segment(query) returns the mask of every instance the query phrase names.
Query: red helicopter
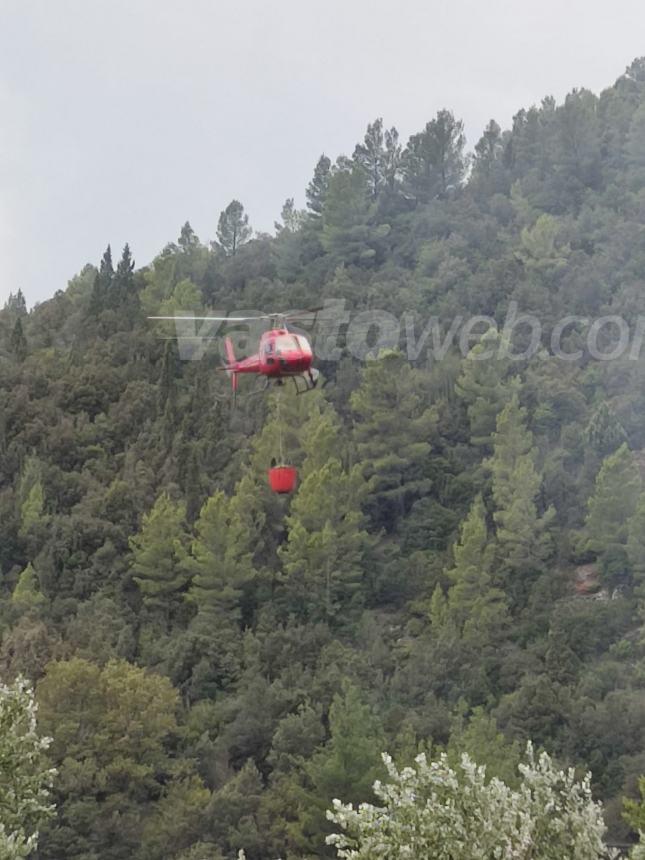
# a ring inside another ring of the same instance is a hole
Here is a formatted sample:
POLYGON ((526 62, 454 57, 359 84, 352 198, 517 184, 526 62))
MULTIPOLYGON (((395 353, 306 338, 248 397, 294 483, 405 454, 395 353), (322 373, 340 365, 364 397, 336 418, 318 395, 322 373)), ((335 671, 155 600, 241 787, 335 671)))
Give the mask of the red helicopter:
MULTIPOLYGON (((150 320, 185 320, 236 323, 258 321, 267 321, 271 327, 261 335, 256 353, 240 360, 236 359, 231 338, 225 337, 226 364, 217 370, 226 371, 230 378, 234 400, 237 396, 239 374, 256 374, 263 379, 263 386, 258 393, 267 389, 271 383, 281 387, 288 378, 293 380, 297 394, 303 394, 316 388, 320 372, 312 367, 313 353, 310 343, 303 334, 290 331, 287 324, 292 320, 305 317, 317 313, 322 308, 315 308, 310 310, 269 314, 251 317, 175 316, 152 316, 150 320)), ((280 463, 272 462, 268 472, 269 483, 273 492, 280 494, 289 494, 295 489, 298 469, 283 462, 282 445, 282 431, 281 426, 279 431, 280 463)))
POLYGON ((237 361, 231 337, 225 337, 226 364, 217 370, 226 371, 230 378, 233 394, 237 397, 238 385, 239 374, 257 374, 265 380, 261 388, 251 393, 256 394, 266 390, 272 382, 277 385, 283 385, 285 379, 291 378, 299 395, 315 389, 318 381, 319 371, 312 367, 313 353, 310 343, 303 334, 290 331, 287 324, 292 320, 312 315, 322 308, 314 308, 310 310, 268 314, 250 317, 178 316, 150 316, 150 320, 212 321, 230 323, 269 321, 270 329, 261 335, 257 353, 237 361))

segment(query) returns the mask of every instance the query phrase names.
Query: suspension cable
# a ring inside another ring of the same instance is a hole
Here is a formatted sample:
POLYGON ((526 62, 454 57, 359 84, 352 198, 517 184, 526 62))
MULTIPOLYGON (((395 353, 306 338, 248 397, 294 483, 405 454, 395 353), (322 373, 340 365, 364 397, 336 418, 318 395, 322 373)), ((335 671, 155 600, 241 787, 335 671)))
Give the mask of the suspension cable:
POLYGON ((279 452, 280 459, 279 466, 284 464, 283 444, 282 433, 281 406, 281 389, 278 387, 276 403, 276 413, 278 425, 278 430, 279 452))

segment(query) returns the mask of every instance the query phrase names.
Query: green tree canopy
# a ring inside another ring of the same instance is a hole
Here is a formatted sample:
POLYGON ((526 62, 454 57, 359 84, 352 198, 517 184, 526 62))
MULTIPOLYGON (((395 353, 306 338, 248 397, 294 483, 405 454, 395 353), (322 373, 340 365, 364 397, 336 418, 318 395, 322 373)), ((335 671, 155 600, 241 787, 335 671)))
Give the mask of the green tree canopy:
POLYGON ((370 493, 369 509, 375 524, 391 530, 416 499, 428 492, 431 484, 428 470, 431 441, 436 425, 436 414, 423 398, 421 374, 410 366, 398 352, 388 352, 375 361, 367 363, 361 373, 360 385, 351 395, 350 401, 354 417, 353 434, 370 493))
POLYGON ((593 494, 588 501, 588 509, 585 525, 586 544, 589 549, 599 553, 610 546, 623 545, 627 542, 629 521, 636 509, 641 489, 641 479, 632 454, 625 442, 616 451, 605 458, 597 475, 593 494))
POLYGON ((316 751, 305 766, 306 785, 304 798, 306 802, 299 819, 301 847, 316 851, 318 856, 327 857, 323 841, 325 831, 330 830, 325 824, 325 811, 336 796, 346 797, 350 802, 357 802, 372 797, 372 786, 375 780, 384 773, 378 750, 382 742, 383 730, 373 711, 364 701, 358 688, 348 683, 341 692, 335 695, 329 711, 329 741, 316 751))
POLYGON ((48 828, 43 848, 45 859, 59 856, 62 849, 67 856, 80 857, 100 853, 109 858, 139 855, 146 821, 153 811, 152 801, 163 791, 178 791, 172 756, 178 733, 177 715, 179 704, 177 694, 168 680, 119 660, 111 661, 103 668, 80 658, 50 664, 37 689, 42 724, 46 731, 56 730, 50 754, 60 773, 57 789, 57 818, 48 828))
POLYGON ((441 194, 445 194, 449 187, 458 188, 462 182, 465 166, 464 152, 465 138, 463 131, 463 123, 455 118, 451 111, 442 108, 433 120, 429 121, 423 131, 411 136, 402 158, 405 185, 418 201, 426 202, 441 194))
POLYGON ((520 405, 516 394, 498 416, 496 431, 493 435, 493 456, 487 461, 492 477, 492 488, 495 510, 493 515, 502 566, 517 576, 522 571, 539 570, 552 550, 552 543, 548 528, 555 515, 554 509, 550 508, 541 514, 538 509, 538 500, 542 479, 536 464, 537 452, 533 444, 533 436, 526 426, 526 410, 520 405))
POLYGON ((252 233, 248 216, 245 212, 242 204, 234 199, 220 214, 217 231, 218 240, 227 255, 234 256, 242 245, 250 240, 252 233))
POLYGON ((183 503, 173 503, 167 493, 163 493, 156 501, 151 511, 144 516, 139 533, 130 538, 130 548, 132 552, 132 572, 135 581, 141 591, 145 604, 168 619, 177 605, 187 581, 187 576, 182 562, 185 556, 187 538, 185 528, 185 509, 183 503))
POLYGON ((462 527, 459 541, 454 546, 454 566, 447 572, 451 583, 448 593, 448 618, 466 638, 475 638, 485 642, 499 638, 503 635, 508 621, 505 595, 503 591, 492 584, 491 570, 493 565, 495 548, 487 532, 484 504, 480 495, 475 501, 462 527))

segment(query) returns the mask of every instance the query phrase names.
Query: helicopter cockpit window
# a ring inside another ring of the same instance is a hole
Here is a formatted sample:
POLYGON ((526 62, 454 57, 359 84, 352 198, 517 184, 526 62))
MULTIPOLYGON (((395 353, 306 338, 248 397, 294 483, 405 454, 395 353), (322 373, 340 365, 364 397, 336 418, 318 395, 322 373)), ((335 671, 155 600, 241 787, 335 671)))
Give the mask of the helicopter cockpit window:
POLYGON ((312 351, 310 346, 306 338, 302 337, 295 337, 298 347, 303 355, 308 355, 308 356, 312 355, 312 351))
POLYGON ((276 338, 275 343, 276 352, 280 353, 284 351, 290 351, 300 349, 294 336, 290 335, 281 335, 276 338))
POLYGON ((264 348, 265 355, 266 354, 271 354, 273 351, 273 343, 270 339, 266 344, 264 348))

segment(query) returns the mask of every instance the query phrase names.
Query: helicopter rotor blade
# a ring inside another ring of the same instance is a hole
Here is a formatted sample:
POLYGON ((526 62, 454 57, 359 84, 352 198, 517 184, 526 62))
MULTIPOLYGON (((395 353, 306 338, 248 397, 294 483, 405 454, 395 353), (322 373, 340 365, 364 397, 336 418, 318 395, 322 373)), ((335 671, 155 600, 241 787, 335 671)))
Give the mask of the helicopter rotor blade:
POLYGON ((184 320, 189 321, 207 321, 230 322, 241 322, 261 320, 266 320, 272 318, 268 315, 248 317, 227 317, 205 316, 189 316, 180 315, 178 316, 149 316, 148 319, 153 320, 180 321, 184 320))
POLYGON ((178 315, 158 316, 148 316, 147 319, 158 321, 200 321, 233 322, 270 321, 278 319, 290 320, 308 316, 316 313, 322 310, 322 306, 313 308, 283 313, 272 313, 253 316, 226 316, 228 317, 214 316, 178 315))
POLYGON ((317 307, 285 313, 284 316, 287 319, 297 318, 303 316, 307 316, 319 312, 324 309, 321 305, 317 307))

